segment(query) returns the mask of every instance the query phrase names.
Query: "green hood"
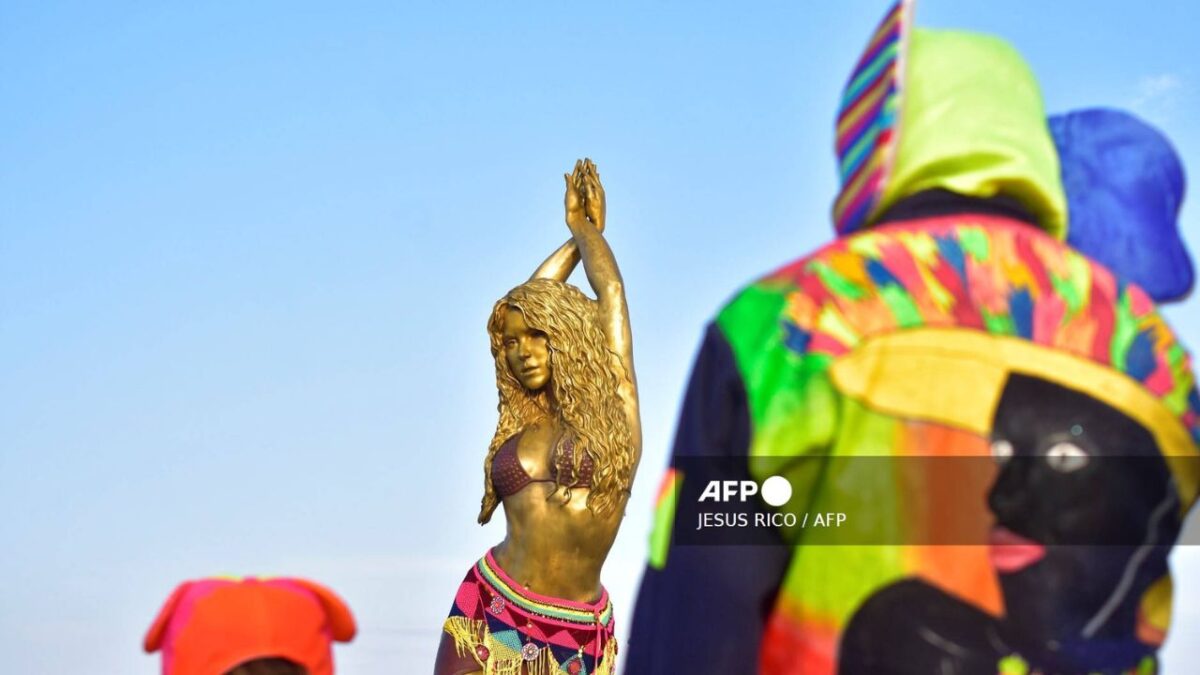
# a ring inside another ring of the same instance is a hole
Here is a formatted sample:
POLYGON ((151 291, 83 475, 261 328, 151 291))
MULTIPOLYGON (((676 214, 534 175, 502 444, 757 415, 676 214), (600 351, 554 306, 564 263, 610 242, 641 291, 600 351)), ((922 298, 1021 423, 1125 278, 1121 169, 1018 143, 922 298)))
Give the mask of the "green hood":
POLYGON ((887 208, 906 196, 938 187, 968 196, 987 198, 1002 195, 1018 200, 1035 216, 1044 230, 1061 240, 1066 237, 1067 209, 1054 142, 1048 129, 1039 87, 1029 67, 1011 45, 999 38, 966 32, 908 28, 909 6, 901 2, 875 33, 847 86, 838 123, 838 152, 842 173, 842 189, 834 208, 834 220, 840 235, 871 226, 887 208))

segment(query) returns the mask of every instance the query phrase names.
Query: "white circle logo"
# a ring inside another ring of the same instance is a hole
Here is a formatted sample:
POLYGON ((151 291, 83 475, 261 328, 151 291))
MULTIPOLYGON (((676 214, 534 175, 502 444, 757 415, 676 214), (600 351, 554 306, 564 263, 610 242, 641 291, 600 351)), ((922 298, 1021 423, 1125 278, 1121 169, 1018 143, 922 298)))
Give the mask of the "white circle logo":
POLYGON ((778 507, 787 503, 790 499, 792 495, 792 487, 789 481, 781 476, 777 475, 769 478, 764 481, 761 488, 761 496, 766 503, 772 506, 778 507))

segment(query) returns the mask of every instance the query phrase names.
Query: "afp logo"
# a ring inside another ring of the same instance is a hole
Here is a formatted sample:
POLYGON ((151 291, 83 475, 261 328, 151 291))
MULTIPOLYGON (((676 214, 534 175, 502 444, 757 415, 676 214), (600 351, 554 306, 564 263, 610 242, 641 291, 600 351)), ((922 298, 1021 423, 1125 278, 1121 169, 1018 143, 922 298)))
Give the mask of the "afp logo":
POLYGON ((788 502, 792 495, 792 486, 786 478, 777 475, 766 479, 761 486, 754 481, 714 480, 709 482, 700 496, 698 501, 728 502, 736 499, 744 503, 749 498, 759 494, 766 503, 775 507, 782 506, 788 502))

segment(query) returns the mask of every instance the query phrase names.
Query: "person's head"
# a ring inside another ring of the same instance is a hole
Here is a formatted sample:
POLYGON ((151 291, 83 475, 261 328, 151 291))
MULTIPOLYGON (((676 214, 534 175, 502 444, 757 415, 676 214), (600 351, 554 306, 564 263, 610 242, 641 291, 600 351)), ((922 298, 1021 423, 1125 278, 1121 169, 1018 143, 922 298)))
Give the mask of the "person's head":
POLYGON ((264 659, 257 659, 244 663, 225 673, 224 675, 309 675, 307 670, 302 666, 286 659, 276 658, 268 658, 264 659))
POLYGON ((596 465, 587 505, 599 513, 612 508, 622 485, 627 485, 631 474, 630 433, 617 387, 626 375, 610 349, 599 319, 598 304, 572 285, 548 279, 533 279, 513 289, 496 303, 487 324, 499 395, 499 422, 485 462, 485 494, 479 522, 486 522, 497 503, 490 475, 492 459, 504 441, 542 417, 551 417, 562 423, 574 438, 576 471, 585 451, 596 465))
POLYGON ((1140 601, 1157 581, 1168 575, 1166 558, 1180 530, 1180 508, 1171 473, 1151 432, 1121 411, 1081 392, 1035 377, 1012 374, 1005 385, 994 418, 992 453, 1001 467, 987 500, 996 520, 992 554, 1006 604, 1006 620, 1013 630, 1035 642, 1063 667, 1084 667, 1077 660, 1100 644, 1148 642, 1139 622, 1140 601))
POLYGON ((328 588, 307 580, 292 578, 209 578, 181 583, 164 604, 144 639, 143 647, 148 652, 162 651, 162 675, 334 675, 332 641, 349 642, 357 632, 355 622, 346 604, 328 588))
POLYGON ((1066 234, 1066 202, 1060 179, 1057 155, 1046 123, 1040 89, 1030 68, 1012 45, 997 37, 961 31, 914 28, 912 0, 899 0, 877 28, 844 87, 836 128, 836 145, 842 189, 834 204, 833 219, 839 237, 871 227, 899 200, 927 190, 947 190, 963 196, 983 198, 1002 196, 1019 203, 1038 223, 1041 228, 1060 239, 1066 234))

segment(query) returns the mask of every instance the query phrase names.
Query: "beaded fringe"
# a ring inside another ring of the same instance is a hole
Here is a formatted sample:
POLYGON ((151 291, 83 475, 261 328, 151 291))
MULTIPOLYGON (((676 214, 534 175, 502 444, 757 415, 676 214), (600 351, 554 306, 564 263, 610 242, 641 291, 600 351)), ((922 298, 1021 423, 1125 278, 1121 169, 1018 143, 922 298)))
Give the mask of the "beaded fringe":
MULTIPOLYGON (((474 620, 464 616, 453 616, 446 619, 443 627, 445 632, 453 638, 457 653, 460 657, 469 653, 483 670, 484 675, 552 675, 565 672, 549 648, 542 648, 534 659, 527 660, 520 656, 514 658, 502 659, 495 657, 500 647, 492 638, 487 628, 486 622, 474 620), (480 659, 476 649, 480 644, 488 650, 486 661, 480 659)), ((616 650, 616 638, 609 640, 604 647, 601 661, 596 670, 588 675, 611 675, 615 672, 616 650)))

